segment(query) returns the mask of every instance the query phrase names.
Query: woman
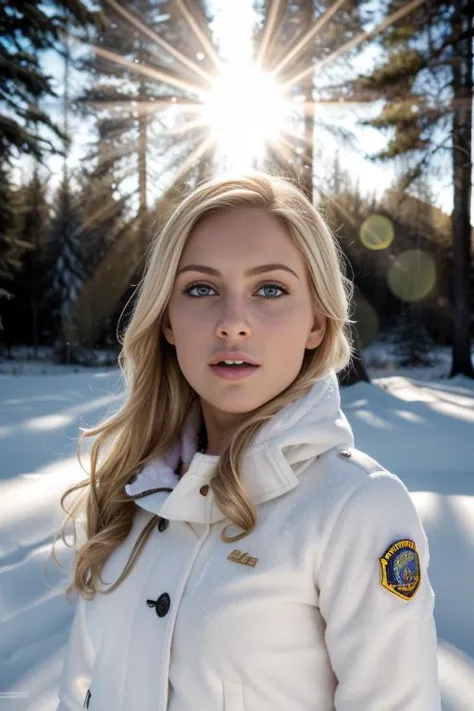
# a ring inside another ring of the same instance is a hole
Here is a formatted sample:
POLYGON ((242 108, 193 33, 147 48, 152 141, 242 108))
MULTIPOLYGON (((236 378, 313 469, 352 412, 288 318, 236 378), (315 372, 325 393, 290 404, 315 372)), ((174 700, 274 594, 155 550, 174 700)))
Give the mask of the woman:
POLYGON ((199 187, 181 203, 153 244, 132 317, 124 335, 120 363, 127 381, 126 401, 116 414, 84 435, 93 437, 90 478, 69 490, 86 489, 70 513, 72 519, 85 510, 86 538, 75 559, 73 589, 79 596, 60 683, 58 711, 86 708, 96 711, 430 711, 440 710, 433 611, 434 597, 427 574, 428 548, 420 518, 402 481, 355 448, 351 428, 342 412, 336 375, 350 360, 348 305, 353 287, 343 274, 341 259, 329 230, 309 201, 291 183, 259 173, 236 179, 215 180, 199 187))

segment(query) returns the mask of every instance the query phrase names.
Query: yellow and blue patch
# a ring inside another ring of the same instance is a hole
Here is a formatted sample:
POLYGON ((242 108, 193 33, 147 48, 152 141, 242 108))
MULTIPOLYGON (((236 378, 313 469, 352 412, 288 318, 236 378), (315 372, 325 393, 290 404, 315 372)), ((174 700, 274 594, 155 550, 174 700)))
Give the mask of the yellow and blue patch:
POLYGON ((381 565, 382 573, 382 578, 381 582, 382 586, 402 599, 409 600, 413 597, 419 586, 421 579, 419 558, 415 543, 408 539, 403 539, 392 543, 379 560, 381 565))

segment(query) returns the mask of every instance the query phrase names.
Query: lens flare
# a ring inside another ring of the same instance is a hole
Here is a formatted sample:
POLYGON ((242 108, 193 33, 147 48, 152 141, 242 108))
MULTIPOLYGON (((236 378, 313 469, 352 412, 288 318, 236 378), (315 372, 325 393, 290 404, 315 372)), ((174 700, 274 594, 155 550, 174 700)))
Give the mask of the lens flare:
POLYGON ((394 237, 394 229, 393 224, 389 218, 383 215, 377 214, 373 214, 366 219, 361 226, 360 231, 360 240, 365 247, 372 250, 379 250, 386 249, 392 244, 394 237))
POLYGON ((436 283, 436 266, 433 257, 429 254, 422 250, 413 249, 415 250, 408 250, 400 254, 391 265, 388 272, 388 284, 393 293, 402 301, 413 302, 421 300, 431 292, 436 283))

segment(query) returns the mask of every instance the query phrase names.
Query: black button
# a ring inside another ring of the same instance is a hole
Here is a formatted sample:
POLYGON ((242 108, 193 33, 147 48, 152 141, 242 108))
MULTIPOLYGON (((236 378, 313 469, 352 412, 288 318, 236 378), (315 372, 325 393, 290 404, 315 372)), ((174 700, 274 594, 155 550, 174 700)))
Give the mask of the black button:
POLYGON ((155 607, 156 612, 158 616, 162 617, 166 615, 169 610, 170 606, 170 597, 167 593, 163 593, 156 601, 151 599, 146 600, 148 607, 155 607))
POLYGON ((156 612, 159 617, 164 617, 168 612, 170 608, 170 597, 167 593, 163 593, 158 599, 156 603, 156 612))
POLYGON ((169 521, 165 518, 160 518, 160 519, 157 525, 158 531, 161 532, 165 531, 168 527, 169 525, 169 521))

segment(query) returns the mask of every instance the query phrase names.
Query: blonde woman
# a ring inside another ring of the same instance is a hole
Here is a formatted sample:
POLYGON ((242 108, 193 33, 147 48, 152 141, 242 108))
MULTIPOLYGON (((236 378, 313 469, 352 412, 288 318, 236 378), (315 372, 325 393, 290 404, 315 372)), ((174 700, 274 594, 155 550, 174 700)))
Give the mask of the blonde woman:
POLYGON ((74 579, 67 591, 80 593, 60 681, 58 711, 331 711, 433 711, 440 710, 433 611, 434 597, 427 574, 428 544, 420 519, 403 482, 354 446, 352 430, 341 410, 337 374, 351 360, 348 307, 352 286, 343 274, 341 256, 323 219, 298 189, 285 180, 254 172, 238 179, 213 180, 199 187, 180 204, 153 243, 132 316, 123 339, 120 362, 126 381, 126 398, 119 412, 84 435, 93 439, 90 477, 63 495, 85 488, 66 519, 86 518, 85 541, 74 558, 74 579))

